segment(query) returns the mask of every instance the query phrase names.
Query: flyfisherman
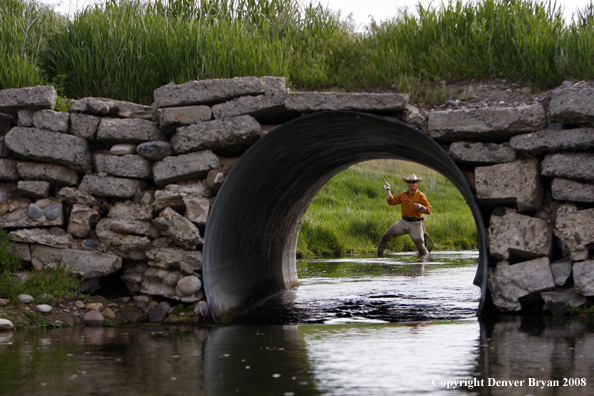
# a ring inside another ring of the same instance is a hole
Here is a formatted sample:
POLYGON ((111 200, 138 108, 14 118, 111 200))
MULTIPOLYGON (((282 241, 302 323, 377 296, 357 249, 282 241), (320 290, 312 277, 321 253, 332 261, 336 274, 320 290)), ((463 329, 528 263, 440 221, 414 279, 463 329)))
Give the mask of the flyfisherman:
POLYGON ((401 193, 395 197, 391 194, 390 185, 386 180, 384 187, 387 193, 387 202, 391 205, 396 205, 401 204, 402 214, 402 219, 387 230, 382 237, 378 247, 378 256, 383 257, 384 251, 389 241, 396 237, 409 234, 412 240, 419 252, 419 260, 423 261, 428 257, 429 252, 425 245, 424 239, 423 218, 423 214, 431 214, 432 209, 427 199, 425 194, 418 190, 418 183, 422 182, 423 178, 417 178, 416 174, 411 174, 406 178, 401 179, 407 183, 408 190, 401 193))

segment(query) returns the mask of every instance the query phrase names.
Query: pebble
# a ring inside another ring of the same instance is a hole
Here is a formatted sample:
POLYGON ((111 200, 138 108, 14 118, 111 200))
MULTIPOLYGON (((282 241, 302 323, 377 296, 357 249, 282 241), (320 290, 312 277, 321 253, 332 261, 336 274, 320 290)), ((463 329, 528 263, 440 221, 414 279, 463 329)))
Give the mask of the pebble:
POLYGON ((201 320, 205 320, 209 319, 210 314, 209 313, 209 309, 208 305, 206 301, 202 300, 197 303, 194 308, 194 312, 196 316, 198 316, 201 320))
POLYGON ((116 315, 114 311, 110 308, 109 307, 105 307, 105 314, 103 314, 111 319, 116 319, 116 315))
POLYGON ((20 301, 23 303, 27 304, 33 301, 34 301, 34 299, 31 295, 25 294, 20 294, 18 297, 19 301, 20 301))
POLYGON ((8 299, 0 299, 0 306, 4 306, 8 305, 9 301, 8 299))
POLYGON ((95 240, 89 239, 83 241, 81 246, 83 250, 96 250, 98 247, 98 245, 95 240))
POLYGON ((14 328, 14 324, 9 320, 0 318, 0 331, 6 331, 11 330, 14 328))
POLYGON ((173 155, 173 150, 172 146, 168 142, 160 141, 153 141, 151 142, 146 142, 139 145, 136 150, 140 155, 152 161, 158 161, 168 156, 173 155))
POLYGON ((79 300, 76 300, 74 304, 77 308, 81 309, 85 308, 85 306, 84 302, 83 302, 79 300))
POLYGON ((52 311, 52 307, 50 305, 46 304, 39 304, 41 305, 37 305, 36 308, 37 311, 43 313, 48 313, 52 311))
POLYGON ((26 212, 28 217, 32 219, 37 220, 41 218, 41 209, 38 205, 34 204, 29 204, 26 212))
POLYGON ((54 204, 47 206, 45 209, 45 215, 47 219, 53 220, 57 218, 61 215, 62 211, 62 209, 59 205, 55 204, 54 204))
POLYGON ((116 155, 124 155, 133 154, 135 153, 137 149, 135 144, 131 144, 123 143, 121 144, 115 144, 115 145, 111 147, 110 152, 111 154, 116 155))

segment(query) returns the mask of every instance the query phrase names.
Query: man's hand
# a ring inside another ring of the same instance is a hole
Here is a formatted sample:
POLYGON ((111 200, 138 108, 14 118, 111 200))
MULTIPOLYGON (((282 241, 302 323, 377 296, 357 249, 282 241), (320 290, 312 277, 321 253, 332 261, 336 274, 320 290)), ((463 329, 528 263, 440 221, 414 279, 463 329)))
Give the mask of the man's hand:
POLYGON ((423 212, 424 213, 426 213, 427 208, 424 206, 418 203, 414 203, 415 208, 423 212))

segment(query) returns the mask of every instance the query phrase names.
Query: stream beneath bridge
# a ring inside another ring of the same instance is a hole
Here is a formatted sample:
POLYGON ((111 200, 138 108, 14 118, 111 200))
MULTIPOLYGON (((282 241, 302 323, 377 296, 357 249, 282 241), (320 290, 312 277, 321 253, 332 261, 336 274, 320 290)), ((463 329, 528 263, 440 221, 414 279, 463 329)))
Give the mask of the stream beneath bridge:
POLYGON ((0 334, 0 395, 276 395, 488 395, 591 395, 594 388, 594 322, 590 319, 538 316, 504 316, 483 320, 476 317, 481 290, 473 284, 479 252, 433 252, 426 263, 416 263, 416 254, 387 254, 385 258, 368 256, 322 260, 299 260, 297 265, 300 287, 283 293, 237 318, 232 324, 195 326, 162 324, 127 325, 116 328, 67 328, 48 331, 23 330, 0 334))

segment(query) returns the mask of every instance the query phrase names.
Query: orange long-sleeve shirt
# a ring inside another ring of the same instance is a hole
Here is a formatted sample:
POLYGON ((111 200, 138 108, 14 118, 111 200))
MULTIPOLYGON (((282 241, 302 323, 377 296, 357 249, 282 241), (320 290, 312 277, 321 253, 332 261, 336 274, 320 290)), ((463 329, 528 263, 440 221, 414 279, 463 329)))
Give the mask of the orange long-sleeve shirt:
POLYGON ((395 197, 391 195, 386 201, 391 205, 396 205, 401 204, 402 213, 402 217, 421 218, 425 214, 429 215, 432 211, 431 206, 428 201, 425 194, 417 190, 413 195, 409 195, 407 190, 405 191, 395 197), (427 208, 427 213, 424 213, 420 210, 415 208, 414 203, 419 203, 427 208))

